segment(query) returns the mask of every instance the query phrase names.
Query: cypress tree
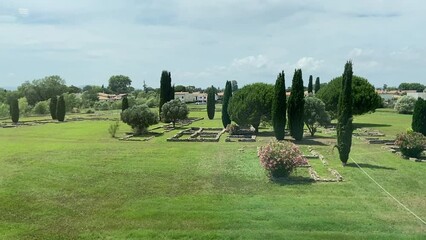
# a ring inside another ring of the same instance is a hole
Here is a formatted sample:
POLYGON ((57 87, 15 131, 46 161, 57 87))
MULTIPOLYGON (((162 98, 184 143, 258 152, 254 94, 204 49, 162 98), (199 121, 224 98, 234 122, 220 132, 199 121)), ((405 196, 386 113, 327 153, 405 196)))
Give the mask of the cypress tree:
POLYGON ((343 166, 345 166, 349 157, 351 147, 353 126, 352 125, 352 101, 353 103, 352 94, 352 78, 353 74, 352 67, 352 62, 348 61, 345 65, 345 69, 343 75, 342 87, 342 91, 339 97, 338 108, 337 138, 337 147, 339 151, 339 157, 342 162, 343 166))
POLYGON ((55 96, 50 99, 50 101, 49 108, 52 119, 55 120, 57 119, 56 111, 57 103, 57 96, 55 96))
POLYGON ((65 118, 65 113, 66 109, 64 97, 65 96, 61 95, 58 100, 57 105, 56 113, 58 121, 63 122, 65 118))
POLYGON ((161 108, 163 105, 165 103, 169 101, 171 96, 171 73, 167 71, 163 70, 165 71, 162 71, 160 82, 160 101, 159 110, 161 114, 161 108))
POLYGON ((298 141, 303 138, 303 133, 304 123, 303 119, 304 111, 304 89, 302 75, 302 70, 298 68, 295 72, 292 83, 291 94, 289 98, 288 105, 288 123, 290 131, 291 136, 298 141))
POLYGON ((274 92, 274 97, 272 101, 272 119, 275 136, 277 140, 284 140, 285 135, 286 113, 286 99, 285 76, 283 70, 278 76, 276 80, 274 92))
POLYGON ((308 85, 308 94, 312 94, 313 92, 313 79, 312 75, 310 75, 308 85))
POLYGON ((214 117, 215 113, 215 98, 216 92, 213 86, 212 85, 208 91, 207 102, 207 111, 208 117, 211 121, 214 117))
POLYGON ((314 90, 316 94, 320 89, 320 79, 321 78, 317 77, 315 82, 314 89, 314 90))
MULTIPOLYGON (((170 95, 168 96, 170 96, 168 101, 173 100, 174 100, 175 96, 175 86, 173 85, 170 90, 170 95)), ((171 79, 170 80, 171 82, 171 79)))
POLYGON ((227 81, 225 87, 223 100, 222 109, 222 122, 224 127, 226 128, 228 124, 232 123, 228 112, 228 107, 230 99, 232 96, 232 89, 231 82, 229 81, 227 81))
POLYGON ((124 96, 122 100, 122 111, 123 111, 129 108, 129 105, 127 96, 124 96))
POLYGON ((422 99, 423 98, 418 98, 415 105, 413 114, 412 119, 412 127, 413 131, 421 133, 425 136, 426 136, 426 100, 422 99))
POLYGON ((12 98, 10 104, 10 113, 12 122, 16 124, 19 120, 19 106, 18 99, 16 98, 12 98))

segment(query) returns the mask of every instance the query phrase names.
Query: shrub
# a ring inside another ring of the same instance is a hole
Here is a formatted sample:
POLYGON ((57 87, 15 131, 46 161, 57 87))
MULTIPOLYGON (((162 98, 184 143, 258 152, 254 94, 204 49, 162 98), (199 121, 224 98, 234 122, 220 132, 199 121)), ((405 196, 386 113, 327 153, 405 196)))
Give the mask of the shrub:
POLYGON ((112 138, 115 138, 117 132, 119 128, 119 122, 118 120, 116 121, 115 122, 110 124, 108 131, 112 138))
POLYGON ((415 132, 410 131, 410 132, 398 134, 395 143, 395 145, 399 146, 402 153, 404 155, 408 157, 412 157, 419 158, 421 154, 425 147, 426 143, 426 138, 423 134, 415 132))
POLYGON ((226 128, 226 131, 231 135, 233 135, 237 133, 240 129, 240 127, 236 124, 228 124, 226 128))
POLYGON ((413 113, 414 108, 416 100, 414 97, 408 96, 404 96, 397 100, 394 108, 398 113, 403 114, 409 114, 413 113))
POLYGON ((56 116, 58 121, 63 122, 65 118, 66 110, 66 103, 62 94, 58 99, 57 105, 56 116))
POLYGON ((99 102, 95 102, 94 106, 95 110, 100 111, 105 111, 110 109, 110 106, 108 102, 104 101, 100 102, 99 100, 99 102))
POLYGON ((310 96, 309 96, 305 98, 304 113, 304 122, 313 137, 316 132, 318 127, 321 126, 325 126, 329 124, 330 124, 330 118, 329 114, 325 111, 325 104, 318 98, 310 96))
POLYGON ((180 120, 187 119, 189 112, 187 105, 180 100, 179 99, 175 99, 164 103, 161 109, 161 113, 162 119, 166 122, 172 122, 174 127, 177 120, 180 120))
POLYGON ((419 98, 416 103, 415 105, 413 114, 412 119, 412 129, 416 132, 422 133, 422 134, 426 136, 426 100, 424 100, 421 98, 419 98))
POLYGON ((147 131, 148 127, 151 125, 158 123, 158 115, 150 110, 147 105, 135 105, 125 110, 121 113, 121 117, 123 122, 126 123, 132 127, 136 135, 139 135, 147 131))
POLYGON ((35 114, 47 114, 49 111, 49 106, 48 101, 41 101, 37 103, 35 104, 37 105, 35 105, 33 110, 35 114))
POLYGON ((10 102, 10 114, 12 122, 16 124, 19 120, 19 105, 18 100, 17 98, 13 98, 10 102))
POLYGON ((9 117, 9 107, 10 109, 9 105, 0 103, 0 117, 9 117))
POLYGON ((270 178, 283 177, 288 177, 296 167, 307 164, 306 158, 303 158, 302 153, 296 145, 290 142, 286 141, 278 141, 274 140, 265 146, 260 147, 258 150, 258 155, 260 162, 263 167, 267 172, 270 178))
POLYGON ((57 96, 53 96, 55 97, 50 98, 49 109, 52 119, 55 120, 57 119, 56 111, 57 105, 57 96))
POLYGON ((92 109, 88 109, 87 111, 86 109, 86 114, 92 114, 96 112, 92 109))

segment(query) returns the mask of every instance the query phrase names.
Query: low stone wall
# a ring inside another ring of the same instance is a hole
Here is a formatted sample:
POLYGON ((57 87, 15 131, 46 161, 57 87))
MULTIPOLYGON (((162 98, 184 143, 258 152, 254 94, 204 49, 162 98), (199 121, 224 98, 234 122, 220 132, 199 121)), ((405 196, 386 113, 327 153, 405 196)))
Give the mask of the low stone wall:
MULTIPOLYGON (((311 177, 314 181, 321 182, 339 182, 343 181, 343 177, 342 176, 337 170, 327 167, 327 170, 335 177, 333 178, 324 178, 320 177, 318 173, 312 168, 314 167, 309 167, 308 169, 311 177)), ((323 155, 316 151, 310 146, 309 145, 308 149, 312 155, 310 156, 313 156, 313 159, 317 158, 320 159, 320 160, 325 167, 329 165, 327 161, 323 155)))
POLYGON ((190 129, 184 130, 178 133, 171 138, 168 138, 167 141, 172 142, 217 142, 219 141, 221 136, 225 131, 227 129, 219 128, 199 128, 193 127, 190 129), (186 134, 190 134, 190 138, 182 138, 183 135, 188 135, 186 134), (208 132, 203 133, 204 130, 211 130, 208 132), (215 130, 220 132, 209 132, 215 130))

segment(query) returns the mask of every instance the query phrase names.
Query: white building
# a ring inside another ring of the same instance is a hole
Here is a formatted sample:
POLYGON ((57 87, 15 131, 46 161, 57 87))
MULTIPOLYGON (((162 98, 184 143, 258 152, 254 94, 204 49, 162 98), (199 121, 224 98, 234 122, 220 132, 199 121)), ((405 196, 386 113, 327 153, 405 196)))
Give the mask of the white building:
POLYGON ((426 92, 407 92, 407 96, 410 96, 415 98, 416 99, 421 98, 425 100, 426 100, 426 92))
POLYGON ((188 103, 195 102, 196 100, 195 96, 191 93, 187 92, 175 92, 175 99, 178 99, 182 101, 183 102, 188 103))

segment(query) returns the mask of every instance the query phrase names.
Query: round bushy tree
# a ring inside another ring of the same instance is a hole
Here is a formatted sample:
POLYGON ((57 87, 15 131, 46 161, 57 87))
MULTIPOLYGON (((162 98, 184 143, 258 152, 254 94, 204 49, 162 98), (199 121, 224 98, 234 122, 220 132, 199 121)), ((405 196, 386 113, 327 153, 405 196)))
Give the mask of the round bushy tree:
POLYGON ((283 140, 285 136, 286 114, 286 99, 285 76, 283 70, 278 76, 275 84, 274 91, 274 97, 272 103, 272 119, 275 136, 277 140, 283 140))
POLYGON ((330 117, 328 113, 326 112, 325 108, 325 104, 319 99, 315 97, 310 96, 305 98, 304 113, 304 121, 312 137, 316 133, 318 126, 325 126, 329 124, 330 124, 330 117))
POLYGON ((64 97, 65 96, 61 95, 58 100, 57 105, 56 113, 57 119, 58 121, 63 122, 65 118, 66 108, 64 97))
POLYGON ((414 110, 412 120, 412 127, 413 131, 420 133, 421 133, 426 136, 426 100, 422 99, 423 98, 418 98, 414 107, 414 110))
POLYGON ((231 119, 241 126, 252 125, 257 133, 259 126, 262 119, 269 120, 271 119, 272 100, 274 93, 274 86, 269 84, 261 83, 255 83, 253 84, 247 85, 242 88, 235 93, 231 99, 228 108, 228 112, 231 119))
POLYGON ((56 111, 57 107, 57 96, 55 96, 50 99, 49 108, 52 119, 55 120, 57 119, 56 111))
POLYGON ((225 87, 223 100, 222 105, 222 121, 224 128, 228 127, 226 126, 231 123, 231 119, 228 112, 228 108, 230 100, 232 96, 232 86, 230 81, 227 81, 225 87))
POLYGON ((297 69, 294 74, 292 84, 291 93, 288 102, 288 122, 290 133, 293 138, 298 141, 303 138, 303 133, 304 123, 303 119, 304 111, 304 88, 303 84, 302 71, 301 69, 297 69))
POLYGON ((135 134, 138 135, 147 132, 148 127, 154 124, 158 123, 158 115, 152 111, 151 111, 147 105, 136 105, 124 110, 121 114, 121 118, 123 122, 131 126, 134 131, 135 134))
POLYGON ((37 114, 47 114, 48 112, 49 106, 47 101, 41 101, 37 103, 36 104, 33 109, 34 113, 37 114))
MULTIPOLYGON (((381 98, 376 92, 374 86, 369 83, 367 79, 360 77, 354 75, 352 79, 352 88, 353 114, 358 115, 374 111, 379 106, 381 102, 381 98)), ((337 117, 339 97, 342 91, 342 77, 337 77, 329 82, 326 86, 322 87, 316 94, 316 97, 320 98, 325 104, 327 110, 332 118, 336 118, 337 117)))
POLYGON ((163 119, 167 122, 172 122, 174 127, 177 120, 182 120, 187 118, 189 113, 189 111, 186 104, 180 100, 179 99, 175 99, 168 102, 163 105, 162 108, 161 114, 163 119))
POLYGON ((19 106, 18 99, 16 98, 12 98, 10 102, 10 114, 12 122, 16 124, 19 120, 19 106))
POLYGON ((208 89, 207 104, 207 111, 208 117, 210 120, 214 118, 215 112, 215 105, 216 101, 215 100, 216 92, 214 87, 212 86, 208 89))
POLYGON ((404 96, 400 98, 399 98, 396 103, 394 108, 398 113, 403 114, 409 114, 413 113, 414 108, 416 101, 417 100, 413 97, 409 96, 404 96))

